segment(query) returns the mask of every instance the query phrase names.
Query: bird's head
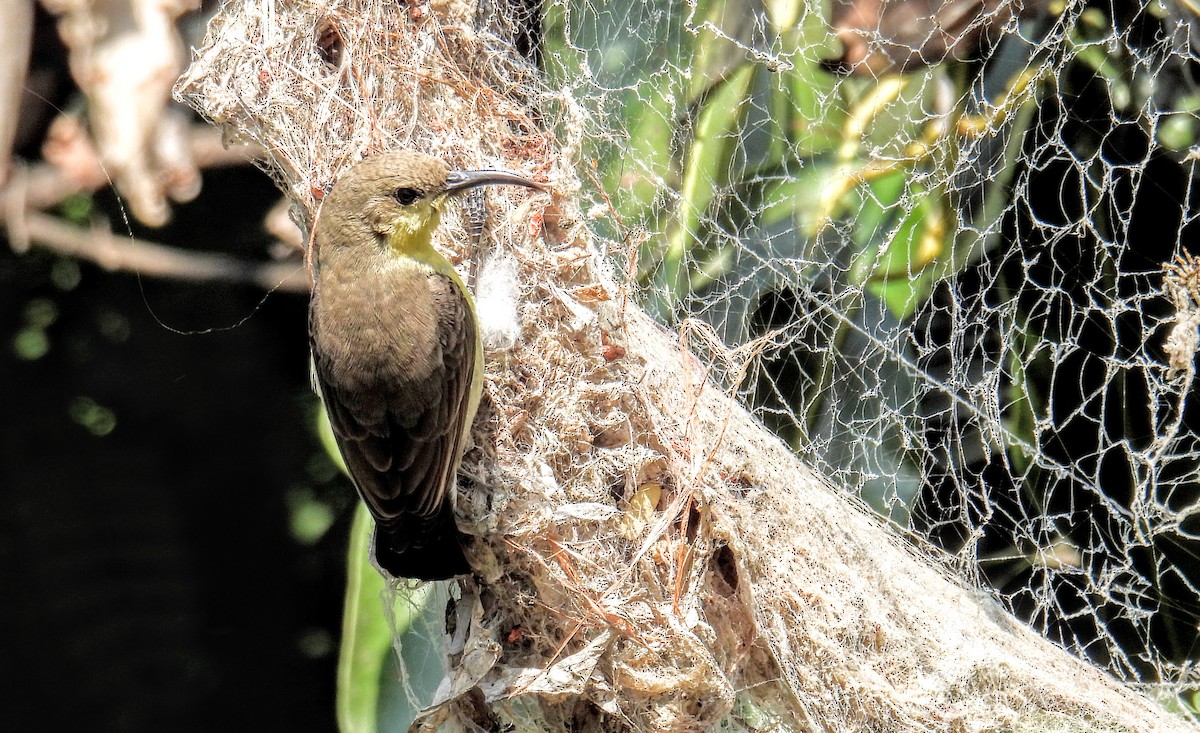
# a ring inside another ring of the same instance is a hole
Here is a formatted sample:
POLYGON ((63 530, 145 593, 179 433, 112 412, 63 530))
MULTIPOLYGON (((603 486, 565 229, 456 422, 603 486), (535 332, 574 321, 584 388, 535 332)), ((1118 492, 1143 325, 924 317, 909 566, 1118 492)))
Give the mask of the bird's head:
POLYGON ((363 239, 386 243, 401 254, 414 255, 429 247, 432 232, 439 225, 441 208, 449 198, 478 186, 509 184, 541 189, 539 184, 516 174, 492 170, 459 171, 450 169, 441 159, 407 150, 400 150, 374 155, 355 164, 341 176, 325 199, 318 224, 318 240, 321 247, 354 246, 364 244, 363 239), (365 227, 374 237, 355 236, 346 230, 361 233, 365 227))

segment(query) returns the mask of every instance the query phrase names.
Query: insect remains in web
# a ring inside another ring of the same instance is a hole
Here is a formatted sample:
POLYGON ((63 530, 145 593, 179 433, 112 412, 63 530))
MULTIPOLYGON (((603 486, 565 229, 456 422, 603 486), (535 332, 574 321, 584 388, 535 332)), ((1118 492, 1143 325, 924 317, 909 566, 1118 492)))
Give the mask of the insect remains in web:
POLYGON ((487 233, 488 211, 485 189, 478 187, 470 190, 465 194, 463 204, 463 223, 468 235, 469 252, 473 267, 472 276, 477 279, 483 259, 485 239, 487 233))
POLYGON ((469 243, 473 251, 478 253, 483 246, 486 233, 488 211, 484 188, 475 188, 467 192, 464 203, 464 223, 469 236, 469 243))

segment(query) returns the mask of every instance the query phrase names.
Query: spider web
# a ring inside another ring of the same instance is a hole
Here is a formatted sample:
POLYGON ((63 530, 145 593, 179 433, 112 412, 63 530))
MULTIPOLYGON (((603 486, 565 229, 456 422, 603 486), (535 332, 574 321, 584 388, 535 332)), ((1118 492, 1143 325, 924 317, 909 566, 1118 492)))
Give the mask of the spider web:
POLYGON ((577 696, 630 729, 697 729, 734 716, 750 730, 787 720, 884 730, 996 724, 991 702, 1019 716, 1071 704, 1052 670, 1005 685, 1031 659, 1025 654, 926 670, 928 629, 915 618, 959 589, 844 502, 816 489, 782 493, 759 488, 800 467, 768 440, 704 380, 712 376, 811 465, 1049 638, 1125 680, 1189 698, 1196 685, 1198 436, 1194 380, 1200 310, 1193 185, 1198 132, 1193 10, 1183 5, 837 1, 831 8, 801 0, 608 3, 440 3, 252 3, 210 28, 211 44, 180 88, 211 118, 261 142, 292 200, 315 210, 314 192, 365 151, 410 146, 468 167, 514 167, 548 177, 555 194, 534 207, 516 191, 490 191, 481 229, 449 211, 436 243, 454 254, 477 232, 508 256, 507 299, 522 338, 491 349, 489 441, 466 455, 458 500, 460 526, 494 549, 489 582, 461 579, 453 603, 429 602, 422 637, 446 643, 450 674, 428 691, 409 671, 443 672, 420 647, 404 651, 402 700, 435 706, 422 725, 480 713, 489 694, 505 718, 551 730, 577 725, 577 696), (607 341, 627 292, 683 340, 705 367, 700 370, 632 307, 607 341), (846 668, 888 681, 846 688, 828 662, 844 651, 846 668), (874 543, 888 544, 890 564, 870 552, 875 578, 848 577, 874 543), (692 457, 716 455, 703 472, 690 472, 692 457), (847 629, 868 631, 869 642, 846 644, 847 629), (828 543, 821 558, 798 557, 817 542, 828 543), (781 588, 801 566, 805 588, 781 588), (713 498, 702 515, 692 498, 713 498))
POLYGON ((572 1, 545 6, 541 61, 550 84, 581 105, 590 181, 584 207, 647 305, 664 324, 699 335, 712 370, 799 453, 918 541, 932 546, 1042 633, 1130 682, 1194 686, 1200 608, 1197 502, 1200 497, 1200 411, 1193 381, 1200 300, 1196 256, 1197 57, 1191 34, 1200 18, 1185 3, 996 3, 836 0, 831 14, 819 2, 719 0, 682 4, 651 0, 631 4, 572 1))

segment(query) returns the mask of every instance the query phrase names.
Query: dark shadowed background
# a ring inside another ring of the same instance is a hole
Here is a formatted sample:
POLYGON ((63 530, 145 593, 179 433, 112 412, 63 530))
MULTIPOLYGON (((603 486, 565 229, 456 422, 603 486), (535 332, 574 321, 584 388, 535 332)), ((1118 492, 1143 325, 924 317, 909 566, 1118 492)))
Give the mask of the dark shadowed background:
MULTIPOLYGON (((19 255, 0 241, 0 581, 0 686, 5 690, 0 726, 7 730, 176 731, 197 730, 331 730, 345 542, 352 493, 325 456, 313 432, 315 401, 308 387, 305 297, 242 286, 202 285, 122 274, 38 250, 19 255)), ((200 198, 176 210, 170 227, 147 232, 124 222, 120 203, 111 191, 74 202, 77 220, 110 220, 113 230, 176 246, 263 260, 270 238, 262 229, 263 214, 279 196, 265 176, 248 166, 207 173, 200 198)), ((51 115, 76 98, 52 27, 40 10, 29 97, 16 152, 35 161, 51 115)))
MULTIPOLYGON (((5 597, 0 609, 4 687, 17 716, 44 731, 83 725, 90 730, 332 729, 334 668, 348 512, 338 512, 333 528, 313 544, 301 544, 290 530, 290 511, 306 498, 343 491, 313 433, 315 402, 308 388, 304 298, 294 295, 141 278, 36 252, 19 256, 0 246, 0 375, 5 386, 0 431, 0 561, 5 597)), ((263 252, 262 242, 252 242, 275 189, 259 172, 245 168, 206 181, 203 197, 178 212, 170 233, 156 233, 163 242, 225 242, 231 250, 263 252)))

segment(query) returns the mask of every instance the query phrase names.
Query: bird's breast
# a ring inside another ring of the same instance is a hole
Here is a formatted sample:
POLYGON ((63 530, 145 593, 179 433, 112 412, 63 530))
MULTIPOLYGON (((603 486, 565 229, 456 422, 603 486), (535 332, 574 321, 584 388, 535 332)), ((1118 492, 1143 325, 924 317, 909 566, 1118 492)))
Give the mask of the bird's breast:
POLYGON ((382 385, 397 387, 406 381, 427 378, 431 370, 442 365, 437 304, 429 286, 430 268, 415 261, 399 259, 374 266, 362 267, 324 267, 314 287, 311 318, 312 345, 325 365, 325 373, 343 390, 373 390, 382 385))

